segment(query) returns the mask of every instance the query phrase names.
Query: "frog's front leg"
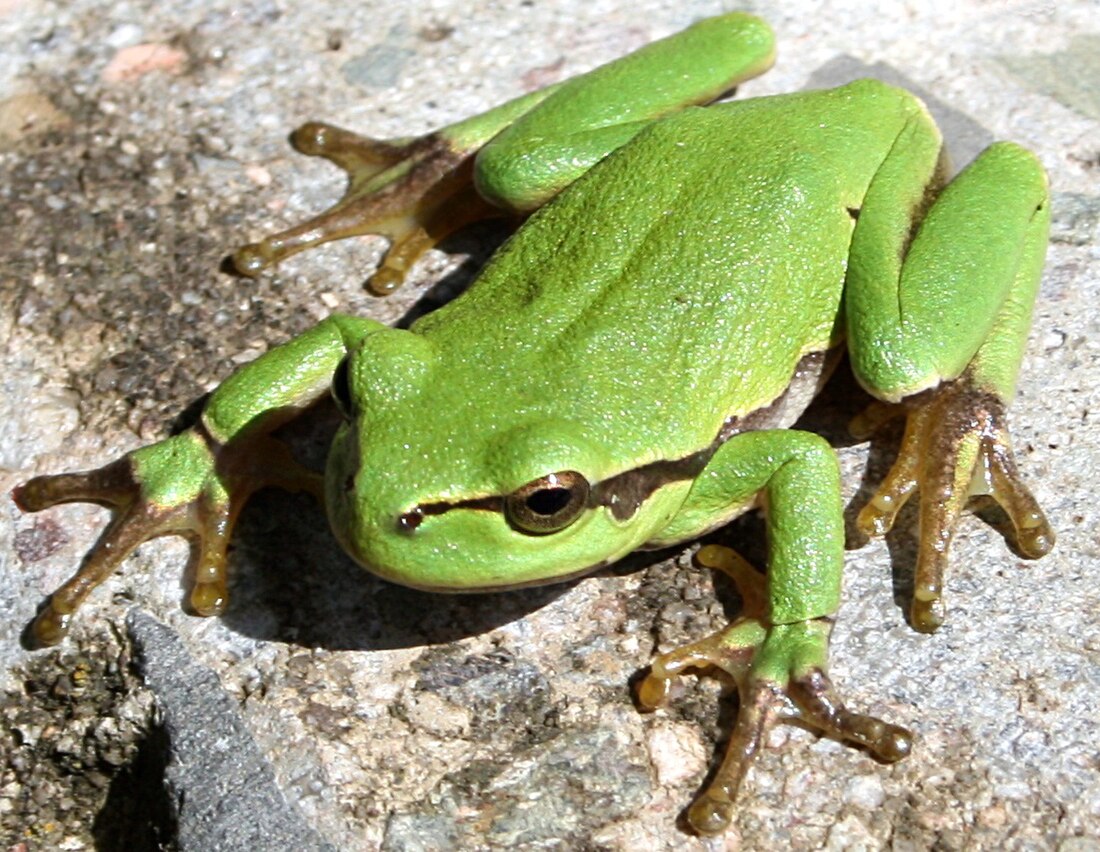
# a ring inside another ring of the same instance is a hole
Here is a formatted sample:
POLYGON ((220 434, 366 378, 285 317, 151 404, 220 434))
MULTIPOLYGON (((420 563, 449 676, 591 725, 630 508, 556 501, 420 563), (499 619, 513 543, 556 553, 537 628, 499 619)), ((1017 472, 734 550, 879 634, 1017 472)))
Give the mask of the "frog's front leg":
POLYGON ((191 607, 198 615, 219 615, 227 605, 226 551, 240 509, 255 491, 268 486, 310 491, 321 498, 321 478, 296 463, 285 445, 269 436, 271 432, 328 390, 334 369, 354 342, 382 325, 372 321, 336 316, 242 368, 212 393, 197 425, 180 434, 135 451, 97 470, 35 477, 12 491, 15 501, 23 511, 38 511, 63 502, 91 502, 106 506, 114 512, 112 520, 73 577, 52 594, 30 629, 37 645, 54 645, 67 635, 73 615, 94 588, 104 581, 136 546, 155 537, 176 534, 193 538, 191 607))
POLYGON ((765 507, 769 548, 767 584, 752 569, 718 549, 701 552, 703 562, 732 576, 745 600, 742 614, 732 625, 705 639, 659 657, 637 692, 641 706, 652 709, 666 700, 672 679, 686 669, 714 666, 727 672, 737 683, 740 699, 737 723, 721 767, 688 811, 688 821, 699 834, 717 834, 729 826, 737 791, 769 727, 779 721, 797 721, 830 736, 864 747, 883 760, 894 761, 908 754, 912 741, 908 731, 873 717, 847 711, 827 675, 828 646, 833 616, 838 606, 843 559, 843 527, 838 468, 831 447, 820 437, 797 431, 761 431, 734 436, 721 447, 693 486, 684 507, 665 532, 670 542, 702 531, 724 514, 732 514, 759 501, 765 507))
POLYGON ((928 121, 918 116, 904 131, 867 190, 852 239, 846 295, 847 320, 853 369, 863 385, 881 400, 903 403, 909 415, 899 459, 879 490, 859 516, 858 524, 866 534, 885 534, 911 493, 920 491, 919 546, 911 618, 914 627, 928 633, 942 624, 942 590, 948 550, 960 514, 969 496, 988 493, 1001 505, 1014 525, 1019 552, 1033 559, 1050 552, 1055 537, 1039 506, 1017 474, 1004 413, 1012 398, 1043 265, 1050 214, 1046 176, 1033 154, 1009 142, 992 145, 937 196, 922 219, 918 216, 935 184, 939 137, 928 121))
POLYGON ((337 239, 364 234, 387 236, 393 243, 369 286, 379 296, 394 291, 418 257, 449 234, 475 220, 508 212, 527 213, 534 210, 658 117, 692 104, 707 103, 770 67, 774 54, 773 34, 766 23, 748 14, 733 13, 704 21, 591 72, 518 98, 487 112, 415 139, 375 140, 322 123, 305 124, 292 135, 293 145, 303 153, 325 157, 349 174, 345 196, 329 210, 301 224, 240 249, 232 257, 238 271, 250 276, 304 249, 337 239))

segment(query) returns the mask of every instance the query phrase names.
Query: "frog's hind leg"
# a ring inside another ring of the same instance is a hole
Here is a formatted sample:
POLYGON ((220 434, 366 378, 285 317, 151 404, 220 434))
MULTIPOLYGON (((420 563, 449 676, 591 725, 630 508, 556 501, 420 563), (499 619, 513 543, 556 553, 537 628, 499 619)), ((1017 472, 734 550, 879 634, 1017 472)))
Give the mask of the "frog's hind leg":
MULTIPOLYGON (((911 619, 917 629, 930 633, 942 623, 942 591, 948 551, 959 516, 970 496, 988 494, 1002 506, 1013 524, 1020 554, 1038 559, 1053 547, 1054 532, 1015 468, 1005 411, 1013 395, 1042 269, 1049 223, 1049 197, 1045 175, 1032 153, 1010 143, 997 143, 986 150, 936 197, 922 221, 912 230, 900 220, 917 204, 927 178, 912 162, 888 160, 869 188, 853 237, 846 300, 853 369, 863 385, 880 399, 904 405, 909 417, 899 457, 883 484, 859 516, 858 525, 868 536, 888 532, 900 508, 913 493, 920 492, 919 545, 911 619)), ((926 168, 931 162, 931 139, 916 128, 908 149, 929 149, 923 159, 926 168)))
POLYGON ((986 496, 1001 506, 1012 524, 1019 555, 1035 560, 1047 554, 1054 545, 1054 534, 1038 502, 1021 479, 1012 452, 1004 401, 998 396, 975 388, 975 371, 968 371, 961 378, 908 401, 909 413, 898 457, 885 479, 857 517, 857 527, 867 536, 882 536, 891 529, 898 513, 913 494, 919 492, 919 541, 910 617, 914 628, 931 633, 943 623, 942 598, 949 546, 959 518, 970 498, 986 496))

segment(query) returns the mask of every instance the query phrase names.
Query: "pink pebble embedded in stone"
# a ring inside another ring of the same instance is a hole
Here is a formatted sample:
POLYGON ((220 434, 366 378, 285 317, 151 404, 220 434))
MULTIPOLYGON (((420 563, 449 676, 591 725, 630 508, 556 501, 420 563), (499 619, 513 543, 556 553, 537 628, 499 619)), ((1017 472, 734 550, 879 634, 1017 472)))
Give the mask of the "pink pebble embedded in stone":
POLYGON ((123 82, 135 79, 155 71, 163 71, 173 74, 181 73, 188 58, 187 52, 163 43, 145 43, 123 48, 117 52, 104 69, 101 76, 104 81, 111 83, 123 82))

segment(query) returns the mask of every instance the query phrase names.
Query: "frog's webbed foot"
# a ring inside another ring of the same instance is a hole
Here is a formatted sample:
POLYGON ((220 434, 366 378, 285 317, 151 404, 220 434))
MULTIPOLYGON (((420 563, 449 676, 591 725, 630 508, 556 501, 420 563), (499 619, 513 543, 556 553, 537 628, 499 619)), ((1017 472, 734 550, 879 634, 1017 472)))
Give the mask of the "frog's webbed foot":
MULTIPOLYGON (((876 536, 889 532, 901 507, 919 489, 919 546, 911 614, 912 626, 923 632, 933 632, 943 623, 942 590, 948 552, 959 516, 969 497, 987 495, 1002 507, 1014 527, 1016 548, 1027 559, 1042 558, 1054 545, 1055 535, 1039 505, 1019 475, 1011 447, 1004 404, 998 396, 975 388, 966 376, 922 394, 893 409, 908 412, 906 427, 897 461, 872 498, 859 514, 856 524, 865 535, 876 536)), ((888 418, 879 402, 855 426, 861 433, 888 418)))
POLYGON ((864 747, 880 760, 891 762, 904 758, 911 750, 910 732, 874 717, 847 710, 825 672, 831 621, 825 618, 785 625, 770 625, 763 617, 764 600, 763 579, 736 555, 724 548, 704 548, 700 553, 702 563, 725 572, 737 582, 745 604, 744 615, 724 629, 708 637, 659 656, 637 688, 638 700, 643 709, 654 710, 667 701, 674 678, 687 670, 717 667, 731 676, 737 685, 740 703, 737 721, 722 763, 707 786, 687 811, 687 821, 701 836, 721 833, 731 823, 737 792, 770 727, 780 721, 801 724, 830 737, 864 747))
POLYGON ((172 534, 190 537, 194 544, 188 575, 193 578, 188 600, 195 613, 206 616, 222 614, 228 603, 226 567, 228 546, 237 516, 250 495, 267 484, 320 493, 319 477, 296 464, 283 444, 265 436, 251 441, 248 449, 281 471, 274 476, 247 462, 244 456, 214 443, 194 429, 137 451, 93 471, 38 476, 13 489, 12 497, 22 511, 35 512, 66 502, 92 502, 112 509, 112 519, 75 574, 51 596, 30 627, 30 636, 36 647, 58 644, 68 632, 75 612, 96 586, 101 585, 135 547, 153 538, 172 534))
POLYGON ((367 286, 377 295, 386 295, 396 289, 417 259, 427 250, 468 223, 502 213, 480 197, 472 185, 473 153, 460 153, 442 135, 432 134, 418 139, 388 141, 367 138, 328 124, 314 122, 301 126, 291 136, 292 145, 303 154, 324 157, 348 173, 348 185, 343 197, 326 211, 302 223, 237 250, 231 260, 241 274, 252 276, 302 250, 333 240, 366 234, 377 234, 391 239, 389 250, 367 286))

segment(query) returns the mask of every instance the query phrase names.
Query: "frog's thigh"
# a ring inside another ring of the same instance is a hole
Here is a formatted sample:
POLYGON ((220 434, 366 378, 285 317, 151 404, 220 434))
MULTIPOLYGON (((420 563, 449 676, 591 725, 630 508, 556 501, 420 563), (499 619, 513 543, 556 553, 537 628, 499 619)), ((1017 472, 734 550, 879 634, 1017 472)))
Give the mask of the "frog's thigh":
POLYGON ((853 235, 846 294, 849 346, 855 373, 868 390, 886 401, 896 401, 961 375, 966 368, 974 385, 1006 401, 1012 395, 1041 272, 1049 223, 1049 202, 1046 176, 1034 155, 1011 142, 991 145, 940 193, 914 232, 903 219, 919 206, 926 187, 934 177, 930 136, 918 126, 912 126, 884 163, 870 186, 853 235))
POLYGON ((838 466, 832 449, 824 439, 810 433, 791 430, 769 430, 736 435, 721 446, 693 486, 682 508, 660 537, 668 542, 683 540, 714 526, 715 520, 734 516, 759 498, 765 512, 769 540, 767 620, 774 624, 788 624, 833 614, 839 603, 844 537, 838 466))
POLYGON ((677 34, 648 45, 627 56, 565 82, 536 107, 505 129, 478 153, 475 169, 476 187, 484 197, 502 208, 526 212, 538 207, 657 118, 693 104, 709 103, 741 82, 766 71, 774 60, 774 34, 765 22, 749 14, 733 13, 701 21, 677 34))

